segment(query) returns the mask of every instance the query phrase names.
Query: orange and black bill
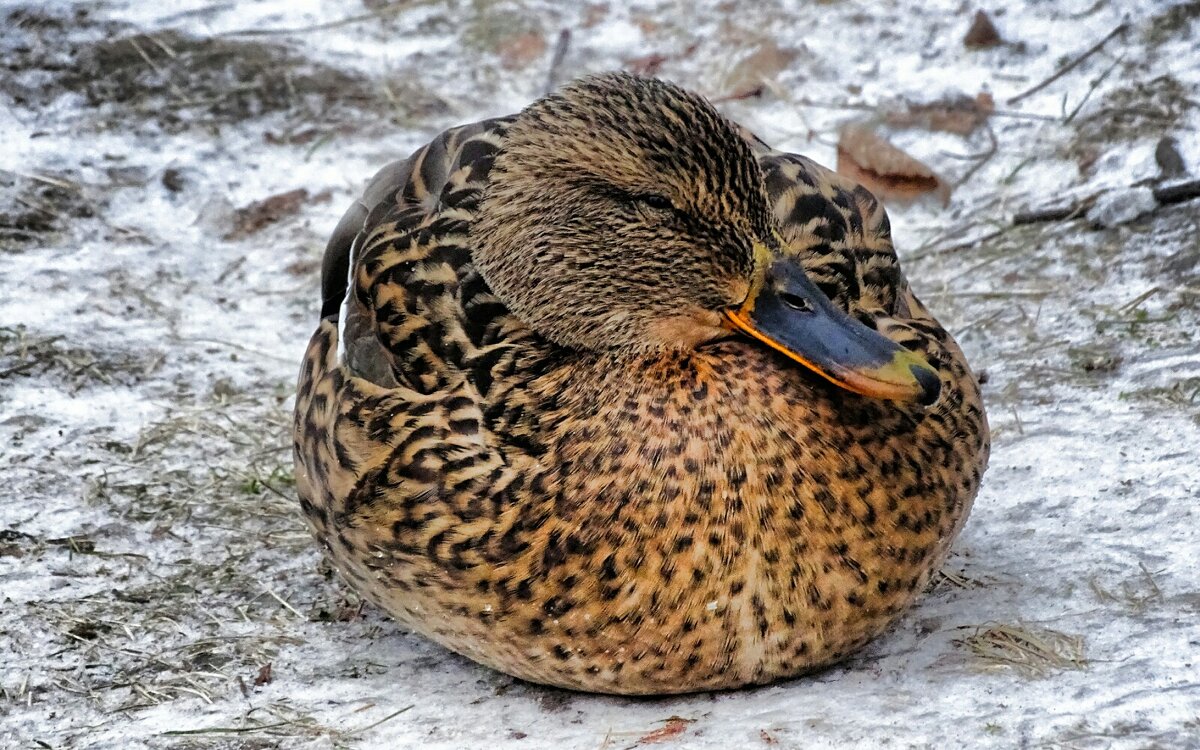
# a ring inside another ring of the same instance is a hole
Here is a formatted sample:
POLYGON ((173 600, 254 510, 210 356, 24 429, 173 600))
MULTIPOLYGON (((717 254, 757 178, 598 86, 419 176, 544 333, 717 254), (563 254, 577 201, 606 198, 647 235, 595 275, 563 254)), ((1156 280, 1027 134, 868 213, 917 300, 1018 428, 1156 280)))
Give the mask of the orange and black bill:
POLYGON ((940 391, 940 376, 923 357, 906 349, 843 312, 809 279, 797 261, 786 258, 774 258, 766 263, 765 275, 740 308, 725 313, 731 327, 783 353, 837 385, 861 395, 881 399, 915 401, 928 405, 936 402, 940 391))

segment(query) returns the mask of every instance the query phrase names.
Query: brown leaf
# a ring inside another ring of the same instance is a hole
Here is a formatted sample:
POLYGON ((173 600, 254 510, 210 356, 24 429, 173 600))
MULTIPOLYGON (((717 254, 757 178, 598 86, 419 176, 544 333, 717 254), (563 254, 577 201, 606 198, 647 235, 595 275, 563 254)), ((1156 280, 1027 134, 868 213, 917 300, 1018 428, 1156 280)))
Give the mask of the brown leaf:
POLYGON ((644 14, 636 14, 631 17, 631 21, 641 30, 644 35, 651 36, 657 33, 662 25, 651 17, 644 14))
POLYGON ((271 663, 267 663, 262 665, 253 681, 253 685, 256 687, 271 683, 273 680, 271 663))
POLYGON ((547 43, 543 34, 535 31, 530 31, 509 38, 501 43, 498 50, 502 66, 507 69, 514 70, 524 68, 539 58, 546 52, 547 43))
POLYGON ((1178 141, 1172 137, 1162 137, 1156 145, 1155 156, 1156 162, 1160 169, 1161 174, 1168 177, 1181 177, 1187 173, 1186 165, 1179 151, 1178 141))
POLYGON ((978 10, 975 15, 972 24, 964 38, 963 45, 969 49, 981 49, 993 47, 1002 44, 1003 40, 994 24, 986 12, 982 10, 978 10))
POLYGON ((306 258, 301 258, 293 261, 284 267, 285 272, 295 276, 302 277, 314 274, 320 269, 322 264, 320 259, 306 258))
POLYGON ((949 132, 965 136, 973 132, 988 119, 995 109, 994 100, 989 92, 981 92, 975 97, 957 96, 933 102, 920 104, 909 104, 906 110, 901 112, 890 112, 885 115, 886 122, 894 127, 919 127, 931 130, 949 132))
POLYGON ((1099 150, 1093 146, 1082 146, 1077 150, 1076 157, 1076 161, 1078 169, 1081 175, 1089 175, 1092 169, 1101 155, 1099 150))
POLYGON ((765 93, 766 89, 765 85, 760 85, 755 87, 742 89, 721 97, 711 99, 712 103, 717 104, 732 101, 739 101, 761 97, 765 93))
POLYGON ((310 143, 315 140, 320 136, 324 134, 323 130, 313 127, 307 127, 291 133, 278 134, 268 131, 264 133, 264 138, 265 142, 271 145, 304 145, 310 143))
POLYGON ((849 125, 842 130, 837 151, 837 172, 862 184, 882 199, 898 201, 910 201, 929 193, 937 194, 944 204, 949 200, 950 187, 926 165, 907 154, 862 125, 849 125))
POLYGON ((225 239, 238 239, 255 233, 267 226, 298 213, 309 196, 307 189, 300 188, 290 191, 274 195, 240 208, 235 212, 233 228, 225 235, 225 239))
POLYGON ((760 738, 765 744, 772 745, 778 744, 778 740, 776 739, 770 734, 765 730, 760 730, 759 734, 760 738))
POLYGON ((795 60, 799 54, 796 49, 780 47, 773 39, 767 39, 759 44, 754 51, 739 61, 730 72, 725 81, 726 88, 730 93, 727 98, 746 98, 744 92, 762 88, 764 81, 772 80, 795 60))
POLYGON ((664 726, 649 733, 640 738, 637 744, 653 744, 667 741, 676 737, 685 731, 688 725, 694 722, 694 719, 687 719, 677 716, 672 716, 665 721, 664 726))
POLYGON ((653 53, 643 56, 624 60, 623 63, 625 69, 638 75, 650 77, 656 76, 660 71, 663 65, 669 58, 665 55, 658 53, 653 53))
POLYGON ((582 27, 586 29, 592 28, 599 24, 608 14, 610 9, 608 3, 591 3, 586 6, 582 23, 582 27))

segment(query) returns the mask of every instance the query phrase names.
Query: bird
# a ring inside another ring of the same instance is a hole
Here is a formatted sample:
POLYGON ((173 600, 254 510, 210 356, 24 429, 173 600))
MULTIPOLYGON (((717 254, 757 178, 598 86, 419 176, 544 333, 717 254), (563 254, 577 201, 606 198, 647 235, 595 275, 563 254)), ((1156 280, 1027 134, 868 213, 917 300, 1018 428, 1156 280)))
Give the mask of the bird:
POLYGON ((511 115, 448 129, 408 158, 383 167, 337 225, 323 256, 321 318, 300 366, 293 425, 296 487, 303 515, 329 560, 351 588, 409 629, 471 660, 525 681, 578 691, 626 695, 662 695, 737 688, 801 676, 842 661, 887 629, 927 586, 967 517, 988 461, 989 433, 979 385, 956 342, 916 297, 899 265, 885 208, 868 190, 802 156, 775 150, 695 93, 664 80, 614 72, 579 78, 511 115))

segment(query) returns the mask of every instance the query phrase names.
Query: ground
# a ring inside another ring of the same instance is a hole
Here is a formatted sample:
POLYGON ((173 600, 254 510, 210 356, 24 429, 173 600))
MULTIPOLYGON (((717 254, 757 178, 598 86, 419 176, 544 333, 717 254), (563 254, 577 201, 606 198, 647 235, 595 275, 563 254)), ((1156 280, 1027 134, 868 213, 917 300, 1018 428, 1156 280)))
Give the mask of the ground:
POLYGON ((1200 202, 1157 202, 1151 190, 1194 178, 1200 166, 1200 3, 1014 0, 988 9, 1001 43, 980 49, 963 45, 976 8, 956 1, 702 3, 600 2, 570 7, 545 0, 227 2, 0 3, 0 462, 5 490, 0 509, 0 740, 5 747, 102 748, 148 747, 697 748, 943 747, 1200 748, 1200 471, 1195 460, 1200 439, 1200 202), (645 701, 589 696, 531 686, 474 665, 400 628, 333 578, 303 526, 294 498, 288 430, 294 375, 316 316, 322 242, 373 170, 454 123, 515 111, 558 80, 620 66, 668 77, 705 94, 768 141, 834 165, 839 129, 859 122, 939 172, 949 198, 888 203, 905 274, 984 375, 995 450, 976 506, 945 571, 909 615, 850 662, 807 678, 755 690, 645 701), (990 116, 963 122, 961 108, 991 96, 990 116))

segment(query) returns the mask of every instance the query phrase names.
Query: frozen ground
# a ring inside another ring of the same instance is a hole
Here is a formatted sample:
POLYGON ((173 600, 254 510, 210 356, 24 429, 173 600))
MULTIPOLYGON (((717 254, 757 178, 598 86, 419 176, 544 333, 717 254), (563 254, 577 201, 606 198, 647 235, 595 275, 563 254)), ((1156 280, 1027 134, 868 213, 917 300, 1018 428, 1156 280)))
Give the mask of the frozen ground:
POLYGON ((572 8, 542 0, 153 2, 0 4, 0 536, 0 745, 7 747, 162 747, 685 748, 955 747, 1200 748, 1200 337, 1200 202, 1176 204, 1106 229, 1080 217, 1013 226, 1014 213, 1097 197, 1122 209, 1137 203, 1114 189, 1158 185, 1170 135, 1192 180, 1200 167, 1200 3, 1013 0, 990 9, 1005 45, 969 51, 961 43, 975 9, 957 1, 599 3, 572 8), (377 165, 404 154, 448 124, 516 110, 556 79, 625 64, 652 69, 709 95, 767 139, 832 164, 839 125, 891 120, 890 138, 959 184, 946 208, 933 203, 891 209, 899 249, 912 282, 982 370, 995 439, 991 470, 945 575, 898 626, 849 663, 809 678, 748 692, 626 701, 537 688, 475 666, 407 633, 353 597, 324 567, 294 508, 287 426, 294 371, 316 317, 318 257, 336 218, 377 165), (1000 111, 968 137, 897 125, 905 105, 990 91, 1000 111), (1093 56, 1037 92, 1010 103, 1125 22, 1129 24, 1093 56), (563 28, 571 34, 560 64, 551 64, 563 28))

